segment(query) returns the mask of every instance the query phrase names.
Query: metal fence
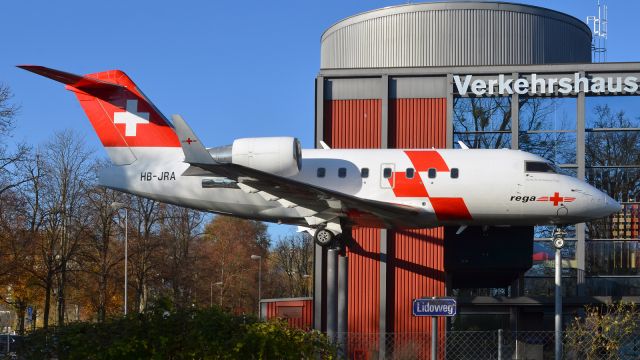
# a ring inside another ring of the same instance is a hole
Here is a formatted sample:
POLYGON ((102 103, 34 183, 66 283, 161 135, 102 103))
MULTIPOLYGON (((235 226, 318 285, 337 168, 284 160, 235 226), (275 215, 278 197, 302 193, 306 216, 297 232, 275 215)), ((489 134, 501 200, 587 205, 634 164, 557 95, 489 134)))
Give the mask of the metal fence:
POLYGON ((20 338, 19 336, 7 334, 0 334, 0 359, 4 359, 3 355, 10 354, 15 352, 19 344, 20 338))
MULTIPOLYGON (((529 331, 513 332, 501 331, 448 331, 438 337, 437 359, 466 360, 538 360, 554 359, 555 335, 553 331, 529 331)), ((431 338, 429 333, 396 333, 374 334, 347 333, 337 335, 337 341, 340 357, 352 359, 392 359, 396 360, 413 359, 431 359, 431 338)), ((618 359, 623 360, 640 359, 640 333, 630 335, 614 341, 605 341, 596 333, 578 338, 567 331, 563 336, 563 358, 569 360, 583 360, 618 359)))

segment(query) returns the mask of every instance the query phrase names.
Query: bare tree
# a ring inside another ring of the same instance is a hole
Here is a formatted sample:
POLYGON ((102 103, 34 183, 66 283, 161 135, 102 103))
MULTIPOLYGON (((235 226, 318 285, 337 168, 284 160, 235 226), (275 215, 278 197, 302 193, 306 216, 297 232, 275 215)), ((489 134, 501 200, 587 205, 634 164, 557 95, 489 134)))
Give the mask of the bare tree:
POLYGON ((166 252, 165 264, 163 277, 169 281, 172 291, 173 303, 178 307, 183 307, 188 306, 195 291, 194 287, 197 280, 194 276, 197 274, 195 261, 196 257, 193 252, 194 244, 197 239, 202 232, 203 215, 197 211, 181 207, 173 206, 168 206, 164 223, 163 230, 164 248, 166 252))
POLYGON ((454 126, 459 138, 472 148, 497 148, 510 147, 511 111, 511 97, 489 97, 487 98, 454 98, 454 126))
POLYGON ((14 149, 10 150, 6 140, 11 134, 14 128, 15 120, 19 110, 19 106, 11 102, 13 95, 10 89, 7 85, 0 83, 0 195, 5 192, 29 181, 28 177, 22 176, 26 174, 20 172, 20 165, 27 159, 30 148, 24 144, 17 144, 14 149))
POLYGON ((88 233, 88 244, 82 252, 86 265, 84 269, 97 283, 97 295, 96 309, 98 322, 105 320, 110 301, 109 284, 117 279, 114 268, 123 263, 123 255, 121 243, 114 241, 117 234, 115 227, 114 217, 117 210, 112 207, 113 202, 121 201, 122 194, 103 187, 94 186, 87 190, 89 207, 88 216, 90 217, 91 229, 88 233))
MULTIPOLYGON (((45 234, 43 246, 41 247, 47 270, 45 292, 49 292, 54 278, 56 283, 58 325, 63 325, 65 318, 65 291, 69 270, 79 270, 77 259, 81 244, 89 224, 85 215, 86 205, 86 190, 93 181, 92 171, 91 152, 87 150, 82 136, 69 130, 54 134, 52 139, 46 144, 43 152, 46 170, 44 175, 46 180, 42 182, 43 188, 43 201, 47 214, 45 225, 45 234)), ((45 299, 45 320, 48 316, 48 299, 45 299)))
POLYGON ((310 236, 306 233, 300 233, 280 238, 272 252, 270 257, 272 264, 272 274, 280 278, 284 278, 287 285, 287 294, 274 294, 274 296, 289 296, 293 297, 302 296, 307 296, 309 293, 309 277, 312 271, 313 255, 313 242, 310 236))
POLYGON ((133 280, 132 285, 135 291, 135 302, 134 306, 139 312, 143 312, 147 307, 150 283, 159 276, 160 269, 158 267, 159 257, 158 252, 161 250, 162 244, 160 237, 160 223, 164 214, 165 205, 152 200, 138 197, 126 197, 124 202, 130 206, 129 218, 129 223, 132 231, 129 232, 129 247, 131 271, 133 276, 133 280))

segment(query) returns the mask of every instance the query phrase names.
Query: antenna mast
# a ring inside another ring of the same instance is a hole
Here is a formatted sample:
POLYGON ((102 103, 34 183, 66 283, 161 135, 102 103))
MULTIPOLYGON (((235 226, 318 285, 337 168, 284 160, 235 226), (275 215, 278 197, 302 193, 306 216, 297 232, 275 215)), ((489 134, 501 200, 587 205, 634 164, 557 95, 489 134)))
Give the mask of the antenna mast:
POLYGON ((598 13, 597 16, 587 16, 587 24, 592 28, 592 62, 606 62, 607 51, 606 46, 608 22, 608 16, 607 18, 608 9, 607 5, 605 5, 603 0, 603 4, 601 4, 600 0, 597 0, 598 13))

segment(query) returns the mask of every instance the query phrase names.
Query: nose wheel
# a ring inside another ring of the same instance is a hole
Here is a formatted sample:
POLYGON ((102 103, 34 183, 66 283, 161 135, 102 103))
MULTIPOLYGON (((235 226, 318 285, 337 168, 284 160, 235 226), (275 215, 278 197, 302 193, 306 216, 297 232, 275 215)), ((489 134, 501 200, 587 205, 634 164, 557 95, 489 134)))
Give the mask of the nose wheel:
POLYGON ((553 235, 553 244, 556 249, 561 249, 564 247, 565 243, 565 238, 567 234, 563 227, 558 227, 554 230, 553 235))

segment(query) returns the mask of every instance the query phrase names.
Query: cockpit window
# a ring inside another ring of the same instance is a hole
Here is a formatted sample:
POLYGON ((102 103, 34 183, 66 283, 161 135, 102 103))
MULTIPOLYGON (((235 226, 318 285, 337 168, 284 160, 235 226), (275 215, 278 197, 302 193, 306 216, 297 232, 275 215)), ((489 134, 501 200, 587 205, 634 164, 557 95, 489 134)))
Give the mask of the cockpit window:
POLYGON ((527 172, 550 173, 557 173, 554 167, 550 164, 546 162, 538 161, 526 161, 525 164, 525 171, 527 172))

